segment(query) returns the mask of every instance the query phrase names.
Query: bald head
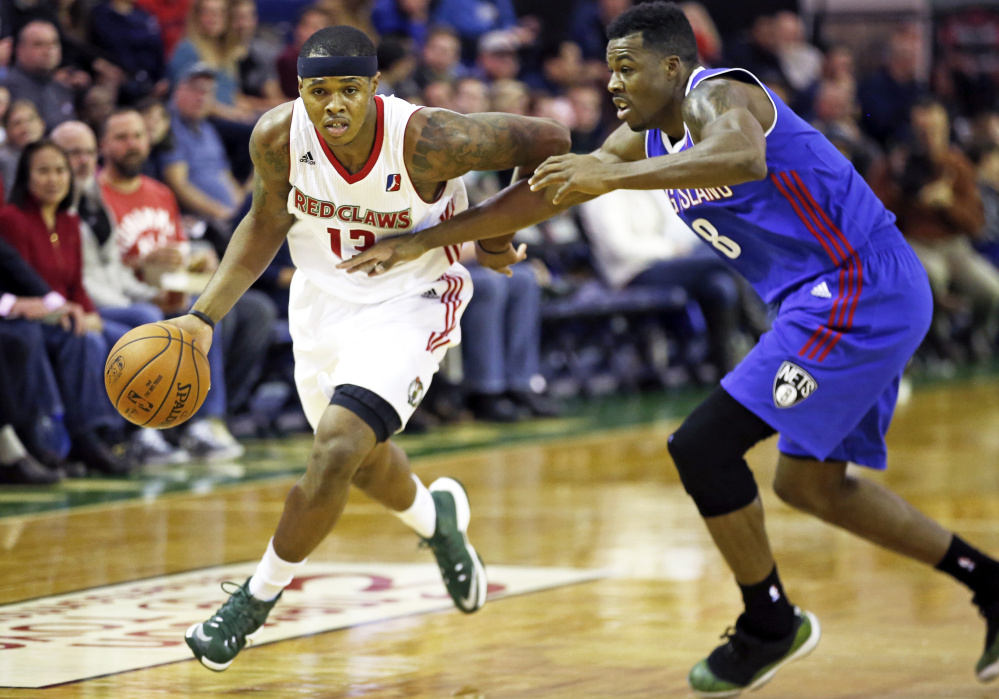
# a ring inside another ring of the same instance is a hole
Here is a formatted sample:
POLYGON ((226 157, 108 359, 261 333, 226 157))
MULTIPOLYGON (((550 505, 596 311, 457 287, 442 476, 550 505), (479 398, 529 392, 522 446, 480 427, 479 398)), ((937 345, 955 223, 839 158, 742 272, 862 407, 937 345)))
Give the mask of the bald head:
POLYGON ((89 126, 79 121, 67 121, 57 126, 50 134, 51 140, 66 151, 73 174, 78 187, 85 188, 91 186, 95 178, 97 163, 97 145, 95 135, 89 126))

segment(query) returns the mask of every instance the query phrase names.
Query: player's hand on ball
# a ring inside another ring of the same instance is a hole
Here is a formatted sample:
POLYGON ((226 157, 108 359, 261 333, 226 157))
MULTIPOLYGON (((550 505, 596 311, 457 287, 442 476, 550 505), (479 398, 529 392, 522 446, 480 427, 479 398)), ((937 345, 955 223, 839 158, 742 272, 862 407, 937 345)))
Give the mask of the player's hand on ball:
POLYGON ((565 197, 573 192, 600 195, 610 191, 606 183, 605 170, 606 164, 593 155, 566 154, 550 157, 537 168, 529 180, 529 184, 532 191, 554 188, 554 194, 548 193, 553 204, 559 204, 565 197))
POLYGON ((206 356, 211 346, 213 338, 213 330, 209 325, 200 319, 192 315, 183 315, 175 318, 163 321, 163 322, 179 327, 193 336, 194 343, 206 356))
POLYGON ((349 273, 365 273, 373 277, 383 274, 402 262, 416 259, 426 252, 414 235, 405 235, 385 239, 380 241, 373 246, 338 264, 336 268, 345 270, 349 273))

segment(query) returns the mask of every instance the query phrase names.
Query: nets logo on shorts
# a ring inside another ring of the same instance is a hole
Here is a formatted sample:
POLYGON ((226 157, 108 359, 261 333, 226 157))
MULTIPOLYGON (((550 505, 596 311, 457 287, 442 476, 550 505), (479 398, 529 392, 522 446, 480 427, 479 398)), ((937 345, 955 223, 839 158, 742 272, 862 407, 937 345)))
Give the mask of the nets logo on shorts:
POLYGON ((386 192, 395 192, 400 190, 401 184, 401 174, 389 174, 387 178, 386 187, 386 192))
POLYGON ((776 408, 789 408, 803 401, 818 389, 817 383, 811 375, 803 369, 792 362, 784 361, 781 365, 775 377, 773 387, 773 400, 776 408))

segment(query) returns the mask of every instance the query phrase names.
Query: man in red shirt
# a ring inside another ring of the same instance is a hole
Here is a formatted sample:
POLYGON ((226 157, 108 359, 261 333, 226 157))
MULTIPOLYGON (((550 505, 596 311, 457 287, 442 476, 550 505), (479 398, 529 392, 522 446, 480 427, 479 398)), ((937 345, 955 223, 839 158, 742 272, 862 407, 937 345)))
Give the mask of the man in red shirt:
MULTIPOLYGON (((105 166, 99 177, 103 198, 116 221, 116 235, 123 260, 135 270, 148 272, 154 268, 182 271, 199 264, 203 271, 213 271, 217 261, 213 256, 192 257, 190 242, 183 227, 176 198, 167 186, 141 173, 150 151, 148 133, 141 115, 135 110, 118 110, 105 120, 100 141, 105 166)), ((230 434, 225 423, 225 416, 245 405, 255 384, 268 348, 276 312, 273 303, 260 291, 242 298, 231 324, 222 323, 223 342, 209 352, 210 367, 216 378, 200 413, 208 419, 192 421, 180 443, 193 454, 211 459, 237 458, 244 449, 230 434)), ((176 310, 181 313, 188 306, 185 302, 176 310)))

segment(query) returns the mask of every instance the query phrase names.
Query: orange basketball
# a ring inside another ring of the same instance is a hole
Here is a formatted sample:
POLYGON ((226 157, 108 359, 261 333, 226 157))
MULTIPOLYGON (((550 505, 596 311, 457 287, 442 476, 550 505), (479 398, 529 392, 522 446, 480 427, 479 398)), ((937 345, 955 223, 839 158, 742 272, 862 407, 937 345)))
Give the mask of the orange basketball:
POLYGON ((162 323, 153 323, 137 327, 123 336, 111 350, 105 368, 105 386, 111 402, 123 417, 136 425, 161 429, 176 426, 186 421, 201 407, 210 386, 209 366, 204 351, 194 343, 190 334, 173 325, 162 323))

